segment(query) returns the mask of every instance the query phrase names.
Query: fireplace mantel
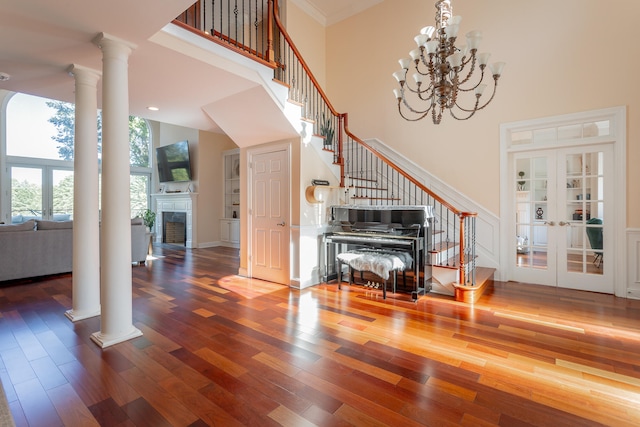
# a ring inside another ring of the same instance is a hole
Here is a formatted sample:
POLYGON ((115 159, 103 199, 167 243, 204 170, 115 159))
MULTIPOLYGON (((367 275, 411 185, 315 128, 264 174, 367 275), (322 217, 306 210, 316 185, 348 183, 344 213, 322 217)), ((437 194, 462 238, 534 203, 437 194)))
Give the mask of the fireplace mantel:
POLYGON ((153 203, 158 219, 155 224, 155 241, 162 244, 163 232, 163 224, 162 217, 164 212, 182 212, 186 213, 186 241, 185 246, 188 248, 197 248, 197 220, 196 216, 197 210, 197 193, 187 192, 180 192, 176 193, 164 193, 152 194, 153 203))

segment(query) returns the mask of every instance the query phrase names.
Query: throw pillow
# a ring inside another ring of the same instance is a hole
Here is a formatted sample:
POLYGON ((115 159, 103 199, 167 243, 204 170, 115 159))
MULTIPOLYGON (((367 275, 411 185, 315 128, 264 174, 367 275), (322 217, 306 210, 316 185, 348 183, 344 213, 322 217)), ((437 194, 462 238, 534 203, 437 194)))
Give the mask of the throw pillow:
POLYGON ((0 232, 8 232, 29 231, 34 231, 36 223, 35 220, 30 220, 19 224, 12 224, 0 225, 0 232))
POLYGON ((73 221, 59 221, 37 220, 37 230, 42 230, 63 229, 71 229, 73 226, 73 221))

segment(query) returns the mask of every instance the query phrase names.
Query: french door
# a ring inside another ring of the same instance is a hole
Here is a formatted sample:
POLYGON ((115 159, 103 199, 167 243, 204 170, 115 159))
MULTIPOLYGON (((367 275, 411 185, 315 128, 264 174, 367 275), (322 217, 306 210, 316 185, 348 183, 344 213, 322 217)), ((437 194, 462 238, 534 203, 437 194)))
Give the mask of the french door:
POLYGON ((613 274, 613 263, 607 253, 611 254, 611 245, 613 210, 615 205, 613 182, 613 148, 611 144, 579 146, 546 150, 527 151, 512 154, 509 173, 515 195, 512 206, 513 241, 510 250, 510 277, 516 281, 608 293, 614 293, 613 274))
POLYGON ((30 219, 41 219, 68 220, 73 218, 73 170, 47 166, 13 165, 9 167, 11 187, 11 222, 23 222, 30 219))

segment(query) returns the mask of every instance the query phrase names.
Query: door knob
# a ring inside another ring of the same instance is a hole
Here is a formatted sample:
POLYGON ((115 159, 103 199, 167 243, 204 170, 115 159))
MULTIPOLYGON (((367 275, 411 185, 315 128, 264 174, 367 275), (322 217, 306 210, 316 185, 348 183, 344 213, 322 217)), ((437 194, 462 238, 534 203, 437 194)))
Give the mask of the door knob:
POLYGON ((551 226, 555 226, 555 222, 553 221, 545 221, 544 224, 547 225, 551 226))
POLYGON ((285 221, 281 221, 283 222, 276 224, 279 226, 284 227, 286 225, 285 221))

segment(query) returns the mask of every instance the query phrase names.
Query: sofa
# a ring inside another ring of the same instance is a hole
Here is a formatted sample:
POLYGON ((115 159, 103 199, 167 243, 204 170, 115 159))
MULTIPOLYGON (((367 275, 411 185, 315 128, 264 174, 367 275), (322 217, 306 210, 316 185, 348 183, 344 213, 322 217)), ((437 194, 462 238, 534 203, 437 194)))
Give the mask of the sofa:
MULTIPOLYGON (((32 219, 19 224, 0 225, 0 281, 11 280, 72 272, 73 259, 73 221, 56 221, 36 220, 32 219)), ((148 252, 149 237, 146 232, 146 228, 141 218, 134 218, 131 224, 131 243, 132 263, 144 263, 148 252)))

